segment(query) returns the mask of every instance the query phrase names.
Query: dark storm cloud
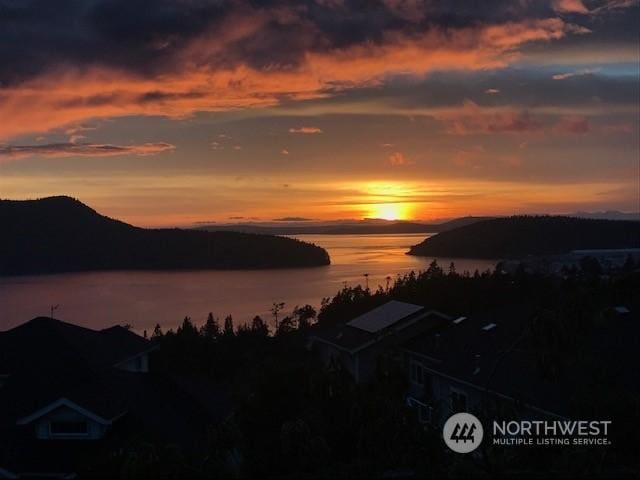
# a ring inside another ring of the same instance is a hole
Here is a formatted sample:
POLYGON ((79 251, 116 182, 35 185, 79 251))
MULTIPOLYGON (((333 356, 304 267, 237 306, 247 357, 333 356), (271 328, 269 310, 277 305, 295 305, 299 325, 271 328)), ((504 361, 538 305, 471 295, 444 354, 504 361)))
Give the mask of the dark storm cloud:
MULTIPOLYGON (((438 0, 153 0, 0 0, 0 116, 13 119, 11 123, 0 127, 0 137, 7 138, 28 132, 43 131, 92 118, 138 115, 184 117, 194 112, 275 106, 285 102, 324 98, 373 86, 395 88, 391 80, 399 74, 423 78, 424 73, 453 70, 468 72, 501 69, 516 62, 527 49, 549 62, 551 46, 579 44, 582 53, 611 41, 632 44, 636 34, 630 23, 638 13, 637 0, 454 0, 445 2, 438 0)), ((409 86, 400 86, 394 102, 415 105, 439 100, 409 86)), ((508 97, 509 86, 489 85, 482 89, 501 89, 495 101, 508 97)), ((457 94, 454 87, 444 97, 457 94)))
MULTIPOLYGON (((0 0, 0 80, 4 86, 29 77, 48 69, 73 66, 108 65, 147 75, 159 73, 178 64, 180 54, 187 44, 204 33, 214 34, 243 19, 264 17, 260 27, 247 36, 231 43, 225 51, 203 59, 214 62, 243 62, 263 68, 268 65, 293 66, 299 64, 305 52, 344 48, 364 42, 383 43, 390 32, 422 33, 432 28, 454 29, 484 24, 546 18, 555 15, 550 1, 477 0, 438 1, 405 0, 284 1, 155 0, 151 2, 143 0, 0 0)), ((607 34, 628 35, 625 29, 607 29, 607 34)), ((598 21, 590 18, 579 18, 581 22, 593 23, 598 21)))
POLYGON ((70 66, 88 67, 93 64, 113 65, 141 72, 152 72, 161 68, 162 64, 178 52, 184 43, 215 23, 224 14, 224 9, 216 2, 203 2, 156 0, 152 3, 141 0, 61 0, 53 2, 48 0, 1 0, 0 5, 0 79, 5 85, 52 68, 66 68, 70 66))

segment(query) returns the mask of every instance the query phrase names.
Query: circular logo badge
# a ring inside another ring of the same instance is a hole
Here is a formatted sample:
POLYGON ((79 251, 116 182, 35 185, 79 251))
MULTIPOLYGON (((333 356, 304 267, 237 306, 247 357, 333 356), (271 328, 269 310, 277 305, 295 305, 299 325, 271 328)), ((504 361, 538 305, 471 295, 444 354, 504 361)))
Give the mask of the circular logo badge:
POLYGON ((459 453, 469 453, 475 450, 481 444, 483 437, 483 428, 481 422, 474 415, 467 413, 457 413, 450 417, 446 422, 443 428, 443 437, 446 444, 453 451, 459 453))

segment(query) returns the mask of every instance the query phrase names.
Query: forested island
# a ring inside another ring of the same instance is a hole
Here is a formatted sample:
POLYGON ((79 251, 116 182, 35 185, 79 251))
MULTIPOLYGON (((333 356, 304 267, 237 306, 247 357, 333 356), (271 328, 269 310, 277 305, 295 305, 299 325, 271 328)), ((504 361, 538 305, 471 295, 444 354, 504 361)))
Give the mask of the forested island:
POLYGON ((564 254, 575 250, 640 248, 640 222, 591 219, 556 216, 513 216, 513 217, 490 219, 442 232, 412 247, 407 254, 419 256, 471 258, 518 258, 530 255, 545 255, 564 254))
POLYGON ((0 274, 7 275, 98 270, 145 269, 252 269, 306 267, 329 265, 329 255, 323 248, 293 239, 273 236, 231 232, 209 232, 175 229, 143 229, 103 216, 78 200, 63 196, 24 201, 0 200, 0 224, 2 228, 0 239, 0 274))

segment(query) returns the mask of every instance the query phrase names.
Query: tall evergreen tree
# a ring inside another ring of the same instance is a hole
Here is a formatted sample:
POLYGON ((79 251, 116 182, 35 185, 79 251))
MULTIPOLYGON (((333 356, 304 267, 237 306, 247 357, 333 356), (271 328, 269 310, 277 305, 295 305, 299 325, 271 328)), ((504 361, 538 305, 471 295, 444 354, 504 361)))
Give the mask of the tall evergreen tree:
POLYGON ((234 328, 233 319, 231 315, 229 315, 224 319, 223 335, 227 337, 231 337, 235 335, 234 328))
POLYGON ((200 332, 203 337, 209 340, 213 340, 217 339, 220 335, 220 328, 217 319, 216 320, 211 312, 210 312, 205 323, 202 327, 200 332))

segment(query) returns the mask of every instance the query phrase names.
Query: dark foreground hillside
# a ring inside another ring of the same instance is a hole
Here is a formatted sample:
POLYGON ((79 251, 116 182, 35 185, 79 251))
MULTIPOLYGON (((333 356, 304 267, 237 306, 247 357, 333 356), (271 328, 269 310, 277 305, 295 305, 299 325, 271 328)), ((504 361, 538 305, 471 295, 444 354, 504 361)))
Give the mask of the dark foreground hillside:
POLYGON ((574 250, 640 248, 640 222, 630 221, 598 220, 555 216, 516 216, 482 221, 437 234, 412 247, 408 254, 418 256, 484 258, 509 258, 533 255, 564 254, 574 250))
POLYGON ((228 232, 205 232, 175 229, 142 229, 101 215, 82 203, 69 197, 51 197, 38 200, 20 201, 0 200, 0 224, 2 228, 0 239, 0 274, 16 274, 118 269, 248 269, 302 267, 326 265, 330 262, 327 252, 320 247, 289 238, 228 232))

